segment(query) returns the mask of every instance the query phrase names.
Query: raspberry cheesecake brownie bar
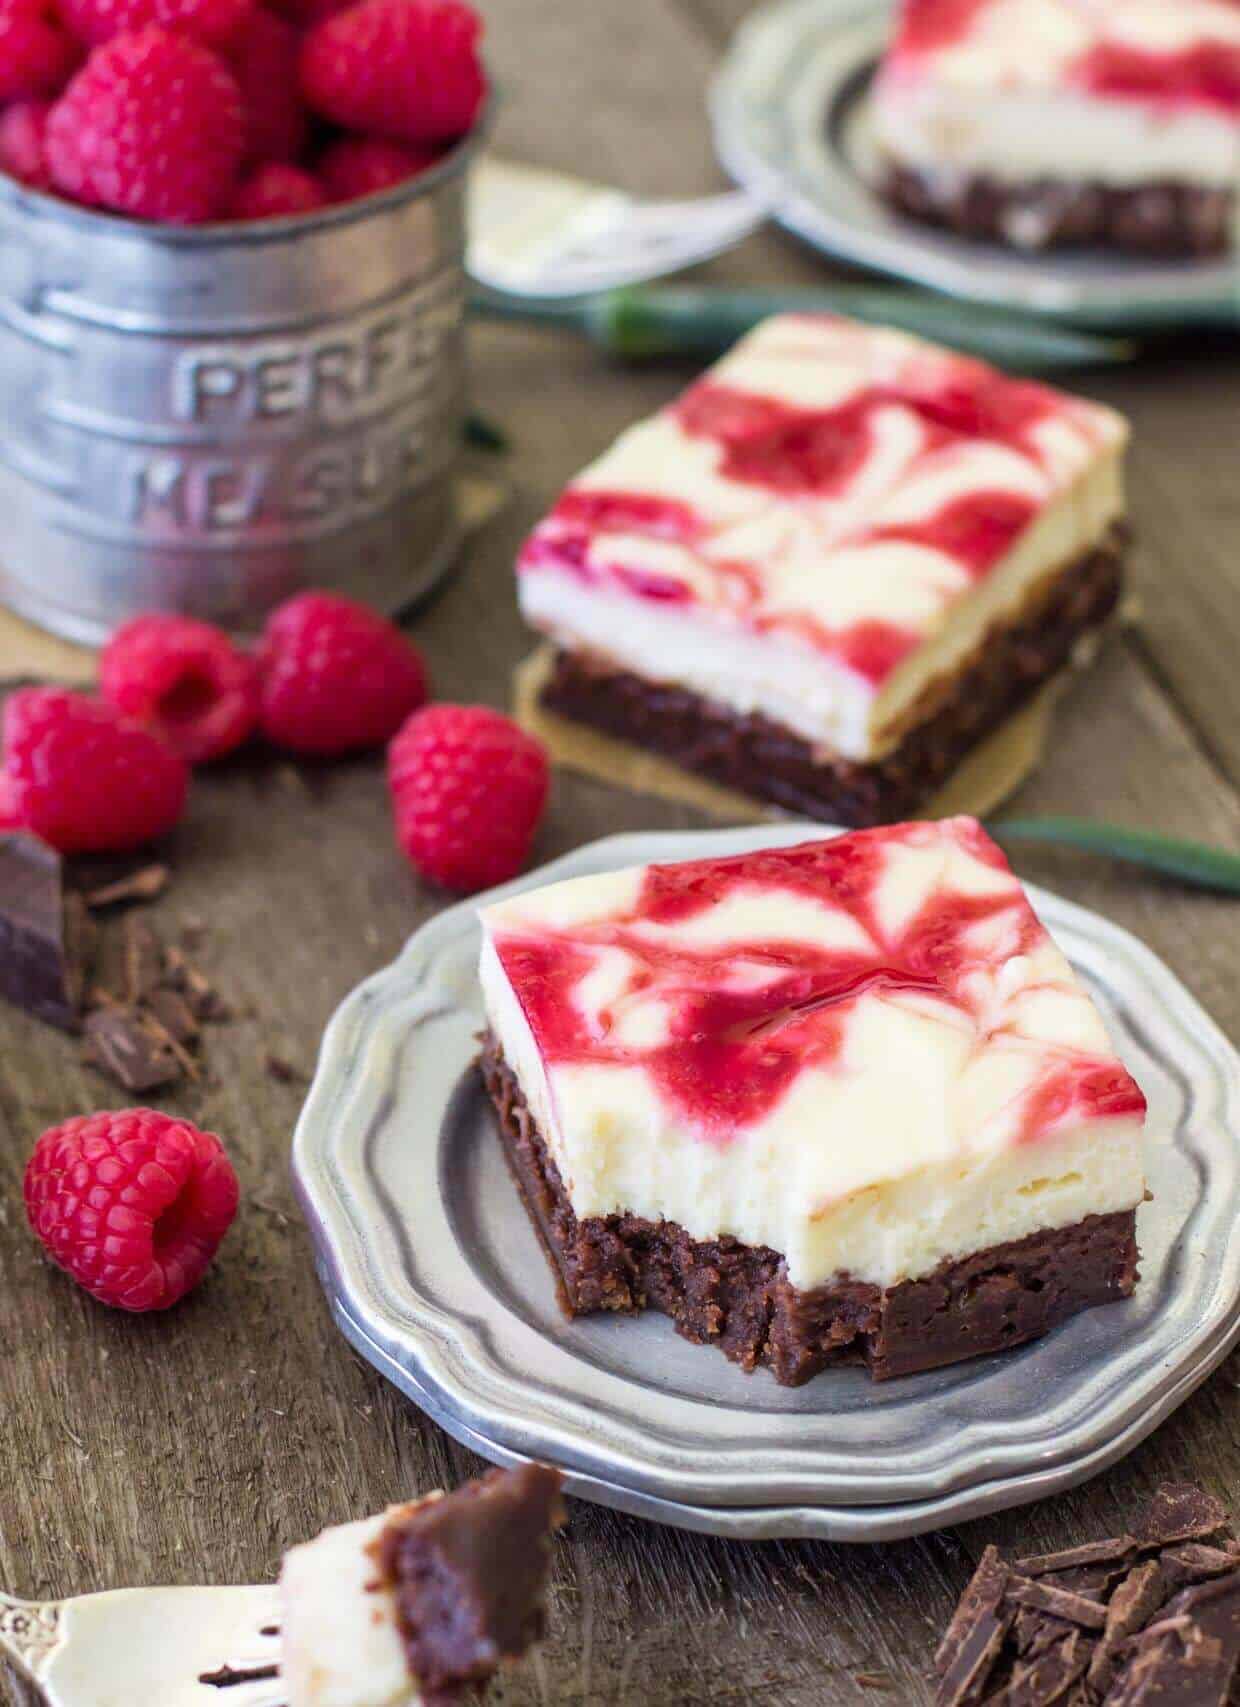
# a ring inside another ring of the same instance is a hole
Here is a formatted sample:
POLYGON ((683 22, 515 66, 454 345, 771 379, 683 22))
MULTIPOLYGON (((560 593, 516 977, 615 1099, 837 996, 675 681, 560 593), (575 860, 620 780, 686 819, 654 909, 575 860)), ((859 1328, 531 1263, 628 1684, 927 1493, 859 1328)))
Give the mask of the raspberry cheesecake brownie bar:
POLYGON ((555 664, 541 697, 547 709, 668 758, 680 767, 796 814, 860 827, 916 814, 966 755, 1067 663, 1078 644, 1114 610, 1120 589, 1125 425, 1115 413, 904 335, 831 317, 782 316, 767 321, 676 402, 629 432, 571 484, 518 559, 519 598, 526 619, 555 643, 555 664))
POLYGON ((862 1359, 880 1380, 1020 1344, 1086 1307, 1127 1297, 1136 1282, 1135 1210, 1143 1195, 1144 1097, 1113 1051, 1094 1005, 1038 919, 999 849, 972 818, 881 828, 740 857, 637 868, 555 884, 484 909, 481 978, 490 1028, 482 1063, 507 1155, 570 1312, 662 1310, 690 1340, 714 1344, 748 1370, 765 1363, 782 1384, 799 1384, 838 1359, 862 1359))
POLYGON ((437 1492, 374 1517, 329 1529, 286 1555, 281 1575, 281 1671, 288 1707, 440 1707, 472 1696, 503 1663, 516 1659, 543 1633, 543 1599, 550 1558, 550 1537, 564 1520, 559 1473, 532 1463, 514 1471, 493 1471, 449 1494, 437 1492))
POLYGON ((1235 0, 907 0, 873 89, 873 116, 888 199, 917 217, 1026 248, 1086 242, 1166 255, 1211 254, 1229 248, 1235 186, 1240 169, 1240 7, 1235 0))

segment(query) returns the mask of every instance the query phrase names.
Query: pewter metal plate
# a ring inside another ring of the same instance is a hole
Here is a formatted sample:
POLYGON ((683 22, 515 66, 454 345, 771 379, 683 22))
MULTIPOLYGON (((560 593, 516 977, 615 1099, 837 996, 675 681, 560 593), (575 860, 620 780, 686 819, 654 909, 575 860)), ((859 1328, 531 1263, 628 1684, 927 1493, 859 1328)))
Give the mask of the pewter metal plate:
POLYGON ((875 174, 866 113, 869 82, 889 32, 894 0, 773 0, 750 17, 737 33, 714 85, 711 104, 717 152, 727 172, 785 225, 831 256, 912 280, 954 296, 1070 318, 1098 326, 1139 327, 1214 319, 1235 323, 1237 297, 1235 267, 1227 260, 1156 261, 1092 250, 1028 255, 925 227, 890 210, 872 188, 875 174))
MULTIPOLYGON (((508 1176, 472 1060, 482 1013, 475 972, 479 935, 473 903, 451 908, 416 933, 396 963, 358 988, 333 1019, 295 1142, 294 1169, 330 1302, 353 1343, 446 1428, 493 1458, 538 1457, 568 1469, 577 1491, 659 1519, 740 1534, 833 1534, 842 1539, 883 1538, 1027 1500, 1084 1478, 1142 1440, 1223 1357, 1240 1332, 1240 1246, 1231 1235, 1240 1212, 1240 1059, 1180 984, 1141 944, 1090 912, 1038 890, 1033 902, 1098 1000, 1120 1050, 1151 1100, 1150 1202, 1139 1215, 1143 1278, 1134 1300, 1081 1315, 1032 1347, 877 1387, 858 1369, 831 1370, 800 1389, 780 1389, 764 1371, 748 1377, 711 1349, 688 1346, 662 1317, 562 1319, 550 1273, 508 1176)), ((639 862, 724 854, 821 835, 821 826, 780 826, 738 831, 636 834, 595 843, 499 892, 639 862)))

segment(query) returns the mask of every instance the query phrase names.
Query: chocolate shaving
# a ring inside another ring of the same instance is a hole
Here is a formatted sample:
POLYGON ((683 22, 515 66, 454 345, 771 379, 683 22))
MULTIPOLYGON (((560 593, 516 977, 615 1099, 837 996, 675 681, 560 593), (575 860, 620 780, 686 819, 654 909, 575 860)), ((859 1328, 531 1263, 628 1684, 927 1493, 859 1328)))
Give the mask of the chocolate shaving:
POLYGON ((84 891, 83 896, 86 905, 93 910, 105 909, 115 905, 152 901, 162 894, 169 884, 171 875, 168 866, 156 864, 143 867, 113 881, 84 891))
POLYGON ((165 955, 158 938, 148 924, 130 915, 123 920, 122 943, 125 1000, 132 1005, 137 1005, 144 1001, 163 979, 165 968, 165 955))
POLYGON ((1007 1598, 1014 1604, 1038 1611, 1049 1613, 1083 1629, 1100 1630, 1106 1623, 1107 1609, 1101 1602, 1053 1585, 1044 1580, 1015 1578, 1007 1589, 1007 1598))
POLYGON ((1008 1572, 994 1546, 986 1548, 937 1651, 934 1662, 939 1678, 934 1707, 970 1707, 977 1702, 998 1658, 1012 1616, 1001 1612, 1008 1572))
POLYGON ((1240 1558, 1234 1550, 1189 1542, 1161 1553, 1160 1563, 1170 1588, 1174 1590, 1224 1574, 1240 1566, 1240 1558))
POLYGON ((182 994, 195 1018, 201 1022, 221 1021, 229 1018, 229 1012, 218 993, 201 972, 189 960, 181 948, 174 946, 167 948, 165 959, 167 980, 170 986, 182 994))
POLYGON ((101 1068, 130 1092, 141 1092, 173 1083, 182 1075, 182 1064, 166 1041, 153 1033, 136 1014, 123 1008, 103 1008, 89 1015, 85 1025, 88 1056, 101 1068))
POLYGON ((1141 1548, 1161 1547, 1180 1542, 1200 1539, 1215 1533, 1227 1522, 1227 1514, 1220 1501, 1206 1491, 1191 1484, 1163 1484, 1141 1510, 1133 1527, 1133 1534, 1141 1548))

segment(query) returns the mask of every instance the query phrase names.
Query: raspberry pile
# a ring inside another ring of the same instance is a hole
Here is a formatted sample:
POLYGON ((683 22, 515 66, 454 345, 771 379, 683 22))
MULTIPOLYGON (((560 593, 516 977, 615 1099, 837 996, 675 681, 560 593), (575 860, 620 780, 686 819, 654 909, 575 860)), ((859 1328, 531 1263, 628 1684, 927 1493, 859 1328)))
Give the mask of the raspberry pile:
POLYGON ((100 657, 99 698, 56 688, 20 688, 5 703, 0 758, 0 829, 26 829, 67 854, 134 849, 171 831, 186 806, 190 767, 232 755, 257 733, 273 746, 304 756, 332 758, 388 746, 388 777, 398 843, 418 872, 452 891, 471 892, 515 877, 528 856, 549 792, 549 765, 542 746, 507 718, 486 707, 427 703, 427 670, 419 651, 397 626, 368 607, 336 594, 306 591, 275 609, 253 654, 211 624, 174 614, 146 613, 117 628, 100 657))
POLYGON ((466 0, 147 0, 0 0, 0 171, 31 187, 130 217, 175 224, 290 217, 378 192, 427 170, 474 125, 488 88, 479 55, 481 21, 466 0))

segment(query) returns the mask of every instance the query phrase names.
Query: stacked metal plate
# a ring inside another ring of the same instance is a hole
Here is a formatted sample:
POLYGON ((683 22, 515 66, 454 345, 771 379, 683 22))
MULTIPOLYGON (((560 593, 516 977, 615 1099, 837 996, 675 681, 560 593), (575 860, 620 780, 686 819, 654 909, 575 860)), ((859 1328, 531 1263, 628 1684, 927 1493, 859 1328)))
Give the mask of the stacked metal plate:
MULTIPOLYGON (((295 1142, 294 1170, 328 1297, 341 1329, 359 1351, 450 1433, 496 1463, 535 1457, 563 1467, 575 1494, 664 1523, 736 1537, 817 1536, 846 1541, 891 1540, 1034 1499, 1083 1480, 1125 1454, 1191 1393, 1240 1336, 1240 1058, 1170 972, 1135 939, 1082 908, 1034 890, 1036 907, 1099 1002, 1119 1050, 1150 1098, 1150 1201, 1139 1214, 1143 1277, 1133 1300, 1075 1318, 1038 1343, 1007 1354, 876 1387, 860 1369, 831 1370, 798 1390, 778 1387, 765 1371, 747 1376, 714 1352, 687 1344, 663 1317, 563 1319, 552 1275, 509 1176, 473 1060, 483 1013, 475 970, 480 940, 474 903, 455 906, 418 931, 395 964, 357 989, 333 1019, 295 1142)), ((822 827, 791 825, 739 831, 625 836, 590 845, 500 892, 636 863, 732 853, 822 835, 822 827)))
POLYGON ((1236 272, 1233 260, 1155 260, 1090 251, 1026 254, 932 230, 892 212, 873 188, 876 176, 867 112, 869 86, 890 29, 895 0, 775 0, 755 11, 736 35, 713 90, 712 111, 717 153, 730 175, 784 224, 829 255, 926 285, 956 297, 1042 313, 1089 325, 1137 329, 1211 322, 1234 324, 1237 312, 1236 272))

